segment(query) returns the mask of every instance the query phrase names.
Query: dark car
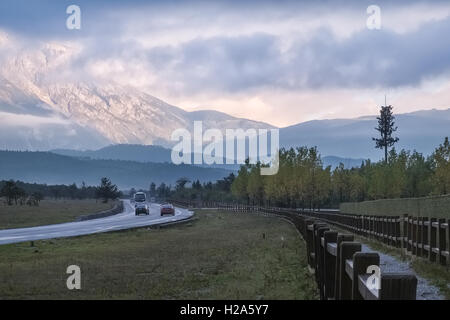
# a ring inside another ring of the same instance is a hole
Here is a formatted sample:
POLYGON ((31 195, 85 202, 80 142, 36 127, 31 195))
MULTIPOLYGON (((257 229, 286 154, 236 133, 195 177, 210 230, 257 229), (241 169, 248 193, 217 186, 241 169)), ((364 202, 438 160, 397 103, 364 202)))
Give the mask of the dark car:
POLYGON ((172 204, 163 204, 162 203, 160 212, 161 216, 162 216, 166 214, 173 215, 175 215, 175 210, 172 204))

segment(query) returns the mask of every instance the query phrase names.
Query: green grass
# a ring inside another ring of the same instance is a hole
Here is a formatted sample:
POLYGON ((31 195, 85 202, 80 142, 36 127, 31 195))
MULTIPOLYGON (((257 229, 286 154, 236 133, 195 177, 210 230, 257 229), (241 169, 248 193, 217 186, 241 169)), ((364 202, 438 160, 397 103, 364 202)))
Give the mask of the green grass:
POLYGON ((18 228, 60 223, 74 221, 77 217, 110 209, 114 206, 115 202, 101 203, 103 202, 90 199, 85 200, 42 200, 39 206, 17 205, 9 206, 1 204, 0 207, 0 229, 18 228))
POLYGON ((193 221, 160 229, 141 229, 46 241, 35 241, 35 247, 30 247, 30 242, 0 246, 0 298, 12 299, 212 299, 317 299, 317 291, 315 283, 307 268, 305 245, 299 234, 291 224, 283 220, 252 215, 200 210, 193 221), (73 264, 80 266, 82 278, 82 289, 71 291, 66 288, 66 267, 73 264))
POLYGON ((439 288, 440 292, 444 295, 447 300, 450 300, 450 268, 445 266, 439 265, 424 259, 417 258, 412 260, 412 267, 418 274, 427 279, 430 279, 431 284, 432 284, 439 288))

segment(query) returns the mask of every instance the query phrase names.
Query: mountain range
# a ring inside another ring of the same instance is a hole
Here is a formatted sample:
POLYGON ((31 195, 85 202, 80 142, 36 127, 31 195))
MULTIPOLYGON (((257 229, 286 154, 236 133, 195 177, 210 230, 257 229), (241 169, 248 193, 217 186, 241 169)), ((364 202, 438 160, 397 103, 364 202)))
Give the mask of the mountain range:
MULTIPOLYGON (((50 150, 51 153, 87 160, 115 160, 132 161, 144 163, 150 162, 155 163, 171 163, 171 149, 165 148, 161 146, 145 145, 117 144, 119 145, 112 145, 96 150, 84 150, 60 149, 50 150)), ((329 166, 333 168, 337 167, 341 162, 347 168, 356 167, 360 166, 364 159, 360 158, 359 159, 345 158, 333 156, 326 156, 322 157, 324 167, 329 166)), ((228 165, 203 165, 203 167, 212 167, 225 169, 235 171, 239 170, 240 164, 228 165)))
MULTIPOLYGON (((184 128, 192 132, 194 120, 203 121, 203 129, 216 128, 220 130, 240 128, 269 129, 276 127, 266 123, 233 117, 224 113, 208 110, 189 112, 165 102, 134 87, 125 87, 111 81, 102 81, 66 74, 69 66, 78 58, 78 49, 67 44, 55 43, 43 43, 39 48, 14 50, 15 40, 7 34, 0 32, 0 45, 4 52, 14 52, 9 54, 0 54, 0 150, 37 150, 46 151, 54 149, 95 150, 115 144, 159 145, 168 148, 174 144, 170 139, 171 133, 178 128, 184 128)), ((337 119, 308 121, 280 129, 280 143, 281 147, 317 146, 322 156, 334 156, 346 159, 353 158, 357 161, 362 158, 380 159, 383 152, 374 148, 372 137, 376 136, 376 115, 350 119, 337 119)), ((396 115, 397 135, 401 139, 395 148, 415 149, 429 155, 450 133, 450 109, 440 110, 432 109, 396 115)))
MULTIPOLYGON (((314 120, 280 129, 280 144, 285 147, 294 147, 300 145, 317 146, 322 155, 331 155, 348 158, 369 158, 373 160, 379 160, 383 155, 382 150, 376 149, 371 137, 377 137, 378 133, 375 129, 377 122, 376 116, 366 116, 353 119, 314 120)), ((445 110, 425 110, 395 115, 395 124, 398 128, 394 135, 399 137, 399 142, 395 145, 395 149, 416 150, 426 155, 431 154, 439 144, 443 143, 445 138, 450 136, 450 108, 445 110)))
MULTIPOLYGON (((221 130, 239 128, 274 128, 269 124, 233 117, 224 113, 209 110, 188 112, 165 102, 134 87, 123 87, 112 81, 108 82, 85 79, 76 75, 66 74, 69 67, 77 57, 77 49, 64 44, 52 43, 45 43, 38 49, 23 49, 12 55, 0 56, 0 149, 12 149, 47 150, 51 148, 98 148, 113 143, 130 143, 171 145, 170 136, 175 129, 182 128, 192 131, 194 120, 202 121, 204 129, 216 128, 221 130)), ((0 33, 0 47, 7 48, 14 45, 14 41, 7 35, 0 33)))

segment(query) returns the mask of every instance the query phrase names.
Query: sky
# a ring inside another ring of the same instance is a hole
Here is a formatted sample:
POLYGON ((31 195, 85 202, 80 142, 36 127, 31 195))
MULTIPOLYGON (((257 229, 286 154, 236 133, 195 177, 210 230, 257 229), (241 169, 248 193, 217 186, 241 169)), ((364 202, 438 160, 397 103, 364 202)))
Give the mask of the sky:
POLYGON ((0 5, 0 41, 3 34, 20 44, 16 48, 27 48, 48 43, 62 43, 73 48, 76 53, 67 68, 66 77, 93 79, 100 82, 113 81, 125 86, 134 86, 171 104, 189 110, 215 109, 236 116, 265 122, 282 127, 314 119, 345 118, 376 114, 387 96, 387 102, 394 106, 394 112, 401 113, 424 109, 446 109, 450 107, 450 1, 379 1, 375 0, 333 1, 140 1, 20 0, 1 0, 0 5), (66 7, 75 4, 81 8, 81 30, 66 29, 66 7), (374 14, 366 12, 370 4, 380 8, 380 29, 368 29, 367 20, 374 14))

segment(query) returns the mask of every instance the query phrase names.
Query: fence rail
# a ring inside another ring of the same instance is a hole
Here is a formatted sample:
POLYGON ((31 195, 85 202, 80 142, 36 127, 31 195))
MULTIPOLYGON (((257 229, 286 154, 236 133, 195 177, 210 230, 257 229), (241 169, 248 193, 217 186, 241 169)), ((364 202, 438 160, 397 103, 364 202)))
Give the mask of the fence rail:
POLYGON ((450 265, 450 219, 421 217, 410 216, 406 214, 401 216, 374 216, 350 214, 343 214, 336 210, 324 211, 317 211, 255 206, 203 201, 205 202, 172 201, 179 205, 188 207, 219 208, 236 212, 264 211, 271 212, 287 212, 298 215, 306 216, 323 221, 362 236, 379 241, 389 246, 403 249, 406 253, 417 256, 442 265, 450 265))
MULTIPOLYGON (((418 248, 417 236, 412 242, 414 221, 409 221, 408 217, 367 217, 363 219, 356 215, 345 215, 335 211, 329 212, 316 212, 282 208, 253 206, 212 202, 193 202, 171 201, 176 205, 188 207, 215 208, 237 213, 242 212, 254 212, 286 218, 292 222, 300 232, 306 243, 308 264, 317 282, 321 299, 326 300, 362 300, 416 300, 417 277, 410 273, 381 273, 378 278, 379 284, 379 289, 374 289, 368 281, 371 274, 367 274, 367 266, 379 266, 380 260, 378 253, 372 252, 361 252, 361 243, 355 242, 353 234, 343 234, 331 229, 330 224, 339 226, 355 233, 373 237, 386 243, 397 246, 410 243, 410 248, 418 248)), ((445 243, 448 250, 448 224, 429 222, 428 224, 429 233, 433 235, 432 228, 437 229, 436 239, 441 239, 441 244, 445 243), (442 237, 444 233, 447 238, 442 237)), ((435 256, 447 257, 440 247, 435 248, 432 244, 428 250, 434 252, 435 256)), ((419 247, 424 250, 424 245, 419 247)), ((430 244, 435 242, 430 240, 430 244)))

